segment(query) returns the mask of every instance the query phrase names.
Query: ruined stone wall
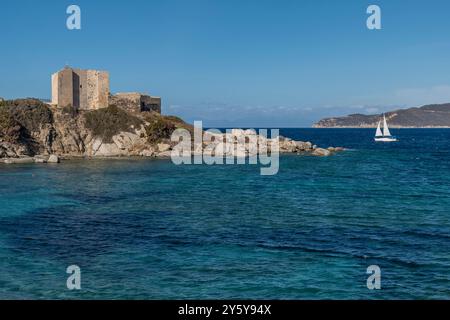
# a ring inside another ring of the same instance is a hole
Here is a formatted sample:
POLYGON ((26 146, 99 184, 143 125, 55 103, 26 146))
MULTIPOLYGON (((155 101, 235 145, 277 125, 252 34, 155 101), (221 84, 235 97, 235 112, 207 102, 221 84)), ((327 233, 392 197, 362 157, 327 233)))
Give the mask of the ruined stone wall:
POLYGON ((127 111, 132 112, 140 112, 140 94, 136 93, 118 93, 120 94, 112 95, 110 98, 110 104, 115 105, 127 111))
POLYGON ((130 112, 136 112, 153 111, 161 113, 161 99, 158 97, 154 97, 138 93, 133 92, 131 93, 119 93, 115 95, 110 96, 110 103, 130 112))
POLYGON ((150 110, 160 113, 161 113, 161 98, 159 97, 154 97, 152 95, 146 105, 146 107, 150 110))
POLYGON ((152 111, 156 112, 161 113, 161 98, 157 97, 154 97, 146 95, 141 95, 140 98, 140 111, 152 111))

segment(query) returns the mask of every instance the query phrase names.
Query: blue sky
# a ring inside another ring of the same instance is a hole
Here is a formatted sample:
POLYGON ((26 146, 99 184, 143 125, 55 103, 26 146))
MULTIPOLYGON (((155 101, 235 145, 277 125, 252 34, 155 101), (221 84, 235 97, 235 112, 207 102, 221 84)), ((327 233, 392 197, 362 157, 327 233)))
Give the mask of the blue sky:
POLYGON ((416 106, 428 103, 450 102, 450 1, 442 0, 417 1, 305 0, 133 0, 126 1, 74 0, 35 1, 27 0, 6 1, 0 2, 0 96, 7 98, 31 96, 43 98, 50 97, 50 74, 69 64, 74 67, 102 69, 110 71, 111 92, 140 91, 163 97, 163 113, 178 115, 189 121, 203 120, 205 126, 216 127, 238 126, 249 127, 305 127, 323 117, 356 113, 374 113, 400 107, 416 106), (66 7, 71 4, 80 5, 82 13, 82 30, 70 31, 66 28, 66 7), (382 30, 371 31, 366 28, 366 9, 371 4, 380 5, 382 12, 382 30))

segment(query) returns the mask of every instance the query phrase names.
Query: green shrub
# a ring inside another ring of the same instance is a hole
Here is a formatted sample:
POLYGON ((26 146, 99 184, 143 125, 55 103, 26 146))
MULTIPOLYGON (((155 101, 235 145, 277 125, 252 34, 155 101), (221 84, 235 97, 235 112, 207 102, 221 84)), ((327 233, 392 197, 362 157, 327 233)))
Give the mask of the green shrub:
POLYGON ((48 106, 44 104, 38 104, 36 105, 22 105, 10 107, 11 112, 12 112, 15 119, 30 132, 36 132, 40 130, 44 125, 53 123, 53 116, 52 112, 48 106))
POLYGON ((68 106, 61 107, 60 110, 63 115, 67 115, 73 118, 77 117, 79 113, 77 108, 76 108, 71 105, 66 105, 68 106))
MULTIPOLYGON (((146 133, 148 138, 147 138, 150 143, 155 143, 159 142, 164 139, 170 139, 172 132, 176 129, 175 125, 171 122, 160 116, 157 116, 150 120, 150 124, 145 127, 146 133)), ((148 117, 146 120, 149 121, 148 117)))
POLYGON ((166 116, 161 116, 163 117, 167 120, 172 122, 175 123, 185 124, 185 122, 180 118, 176 116, 170 115, 166 116))
POLYGON ((43 125, 53 123, 53 114, 47 105, 36 99, 18 99, 16 100, 10 100, 2 101, 0 105, 0 135, 5 139, 12 142, 29 138, 32 132, 38 132, 43 125))
POLYGON ((12 114, 8 108, 4 106, 0 106, 0 137, 5 140, 9 142, 16 142, 20 140, 25 135, 25 131, 23 127, 15 120, 12 114))
POLYGON ((132 125, 136 128, 140 126, 143 122, 140 119, 113 105, 106 108, 91 111, 84 113, 85 125, 92 133, 95 137, 100 138, 105 142, 108 143, 112 142, 112 137, 122 131, 133 132, 132 125))

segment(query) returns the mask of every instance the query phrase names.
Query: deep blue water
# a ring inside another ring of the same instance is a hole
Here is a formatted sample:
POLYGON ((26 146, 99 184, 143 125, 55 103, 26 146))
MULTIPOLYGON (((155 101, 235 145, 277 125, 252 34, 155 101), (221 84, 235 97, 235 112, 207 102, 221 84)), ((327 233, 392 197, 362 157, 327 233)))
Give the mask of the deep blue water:
POLYGON ((415 130, 411 129, 393 130, 401 142, 390 144, 377 144, 372 141, 374 130, 354 129, 284 129, 281 134, 297 139, 312 141, 320 146, 344 146, 352 150, 326 158, 292 155, 282 156, 278 175, 261 177, 258 165, 208 166, 204 165, 176 166, 168 160, 119 160, 67 161, 57 165, 0 165, 0 298, 167 299, 202 298, 341 299, 450 299, 450 130, 440 129, 415 130), (80 265, 82 274, 82 291, 66 290, 66 267, 73 264, 80 265), (366 267, 374 264, 381 267, 381 290, 371 291, 366 288, 366 267))

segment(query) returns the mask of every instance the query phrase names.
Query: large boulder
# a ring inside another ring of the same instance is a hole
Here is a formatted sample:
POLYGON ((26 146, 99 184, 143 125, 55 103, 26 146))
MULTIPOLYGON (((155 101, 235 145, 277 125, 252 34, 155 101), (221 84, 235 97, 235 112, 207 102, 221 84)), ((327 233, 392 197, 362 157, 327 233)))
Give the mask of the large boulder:
POLYGON ((164 143, 160 143, 156 146, 158 146, 158 151, 162 153, 162 152, 166 152, 166 151, 170 150, 171 146, 168 144, 164 143))
POLYGON ((49 163, 59 163, 60 161, 59 157, 57 155, 51 154, 53 155, 50 155, 47 161, 49 163))
POLYGON ((156 155, 155 150, 152 148, 150 147, 146 149, 141 151, 139 154, 140 156, 147 157, 152 157, 156 155))
POLYGON ((119 149, 123 150, 127 150, 132 148, 139 140, 140 139, 138 135, 130 132, 121 132, 121 133, 112 137, 113 142, 116 144, 119 149))
POLYGON ((112 157, 117 156, 126 155, 126 151, 124 150, 119 149, 119 147, 114 143, 102 143, 95 153, 95 156, 108 157, 112 157))
POLYGON ((280 138, 279 145, 280 152, 285 152, 289 153, 296 152, 297 148, 297 146, 296 141, 294 141, 290 139, 285 139, 281 140, 280 138))
POLYGON ((296 145, 298 150, 301 151, 308 151, 312 150, 312 143, 310 142, 296 141, 296 145))
POLYGON ((331 152, 329 150, 321 148, 316 148, 312 153, 312 155, 319 156, 327 156, 331 155, 331 152))
POLYGON ((288 138, 284 138, 284 137, 279 140, 280 152, 285 152, 289 153, 300 152, 308 151, 312 150, 312 142, 296 141, 288 138))

